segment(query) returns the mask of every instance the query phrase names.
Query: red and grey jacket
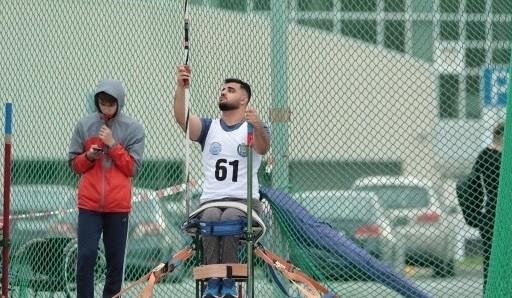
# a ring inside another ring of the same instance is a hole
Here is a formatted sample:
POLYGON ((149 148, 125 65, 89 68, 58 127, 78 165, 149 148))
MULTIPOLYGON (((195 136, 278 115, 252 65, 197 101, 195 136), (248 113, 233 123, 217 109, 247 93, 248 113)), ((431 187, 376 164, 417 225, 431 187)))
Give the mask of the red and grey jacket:
POLYGON ((130 117, 121 113, 125 100, 125 92, 120 81, 105 80, 100 82, 94 93, 105 92, 115 97, 118 102, 118 110, 113 118, 106 120, 104 115, 100 113, 96 102, 97 111, 86 116, 80 120, 76 126, 70 143, 68 159, 71 169, 81 175, 78 187, 78 207, 99 212, 129 212, 131 208, 132 186, 132 179, 136 174, 141 165, 143 155, 145 134, 142 124, 130 117), (100 128, 106 124, 112 131, 113 137, 116 143, 110 148, 99 139, 98 135, 100 128), (96 161, 90 161, 85 154, 93 144, 103 148, 104 153, 96 161))

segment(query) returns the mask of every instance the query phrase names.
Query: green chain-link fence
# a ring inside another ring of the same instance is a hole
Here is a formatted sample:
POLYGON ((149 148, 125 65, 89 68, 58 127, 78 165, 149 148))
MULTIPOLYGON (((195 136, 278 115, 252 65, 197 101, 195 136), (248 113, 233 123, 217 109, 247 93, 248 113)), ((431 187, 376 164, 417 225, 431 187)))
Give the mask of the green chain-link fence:
MULTIPOLYGON (((189 2, 190 30, 190 63, 192 67, 191 110, 201 116, 218 116, 215 100, 224 77, 238 77, 249 82, 254 90, 252 103, 272 129, 272 148, 260 170, 260 183, 283 191, 301 205, 322 229, 337 231, 334 238, 315 238, 291 210, 270 199, 263 217, 269 228, 262 244, 291 261, 341 297, 400 297, 391 280, 380 278, 373 267, 354 264, 353 259, 368 252, 378 268, 387 268, 409 284, 432 297, 481 297, 483 293, 483 261, 487 246, 478 229, 466 225, 456 194, 456 182, 469 175, 480 151, 492 144, 494 127, 505 119, 512 24, 512 2, 505 0, 198 0, 189 2)), ((122 79, 128 91, 126 113, 142 121, 147 134, 143 168, 135 181, 136 192, 149 194, 184 182, 185 153, 190 147, 192 179, 201 180, 199 145, 188 147, 172 113, 176 66, 186 61, 182 46, 184 1, 158 0, 57 0, 53 1, 3 0, 0 4, 0 100, 14 102, 14 124, 10 266, 10 297, 74 296, 75 234, 76 219, 75 192, 78 179, 67 166, 67 149, 75 122, 91 110, 91 91, 100 78, 122 79)), ((126 257, 125 286, 191 241, 179 228, 187 213, 181 192, 134 204, 126 257)), ((156 297, 195 297, 190 261, 154 289, 156 297)), ((510 259, 506 249, 499 250, 491 263, 490 285, 494 297, 508 297, 511 292, 497 292, 498 285, 509 290, 511 275, 500 260, 510 259)), ((258 262, 256 266, 255 297, 282 297, 268 270, 258 262)), ((484 204, 480 230, 491 231, 493 202, 484 204)), ((105 259, 101 252, 97 261, 96 294, 101 295, 105 259)), ((141 287, 125 295, 134 298, 141 287)), ((484 168, 492 167, 492 161, 484 161, 484 168)), ((504 226, 499 235, 508 234, 504 226)))

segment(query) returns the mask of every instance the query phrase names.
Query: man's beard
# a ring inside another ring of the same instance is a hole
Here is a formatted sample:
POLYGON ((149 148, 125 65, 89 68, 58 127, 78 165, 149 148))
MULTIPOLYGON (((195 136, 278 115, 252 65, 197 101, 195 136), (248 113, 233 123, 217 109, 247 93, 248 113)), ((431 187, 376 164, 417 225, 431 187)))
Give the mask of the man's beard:
POLYGON ((239 107, 238 105, 234 103, 224 102, 219 102, 218 106, 221 111, 229 111, 238 109, 239 107))

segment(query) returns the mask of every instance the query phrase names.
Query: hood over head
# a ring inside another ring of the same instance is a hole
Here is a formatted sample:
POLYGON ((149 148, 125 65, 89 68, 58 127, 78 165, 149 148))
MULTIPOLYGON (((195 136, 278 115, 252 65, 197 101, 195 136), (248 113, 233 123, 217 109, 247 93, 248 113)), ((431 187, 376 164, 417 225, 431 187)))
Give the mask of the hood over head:
POLYGON ((97 85, 94 92, 94 101, 97 112, 101 112, 98 105, 98 93, 104 92, 112 96, 117 100, 118 108, 116 114, 121 111, 125 104, 126 91, 121 81, 109 79, 105 79, 100 81, 97 85))

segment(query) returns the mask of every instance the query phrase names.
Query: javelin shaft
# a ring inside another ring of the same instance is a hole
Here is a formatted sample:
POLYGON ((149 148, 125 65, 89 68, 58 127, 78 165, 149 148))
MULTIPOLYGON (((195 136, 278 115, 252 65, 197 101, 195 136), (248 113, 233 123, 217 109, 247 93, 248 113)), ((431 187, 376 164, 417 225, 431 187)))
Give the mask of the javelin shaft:
MULTIPOLYGON (((190 170, 190 149, 189 145, 190 133, 189 125, 190 107, 189 109, 190 101, 190 92, 189 87, 186 87, 185 92, 185 103, 184 107, 185 123, 185 164, 185 189, 184 196, 186 207, 187 222, 189 220, 190 212, 190 196, 189 192, 190 170)), ((188 0, 185 0, 184 9, 184 36, 183 47, 186 52, 185 65, 188 65, 189 61, 189 56, 190 46, 189 42, 190 24, 188 14, 188 0)))
POLYGON ((247 230, 248 234, 247 245, 247 254, 248 272, 247 295, 248 298, 254 298, 254 280, 253 251, 254 245, 253 241, 252 218, 252 192, 253 184, 252 186, 253 174, 252 170, 253 166, 253 127, 251 123, 247 123, 247 188, 247 230))
POLYGON ((184 192, 185 198, 186 207, 187 221, 190 214, 190 205, 189 186, 188 186, 190 179, 190 153, 189 140, 190 136, 189 121, 189 107, 190 93, 188 87, 185 91, 185 109, 184 109, 186 124, 185 123, 186 128, 185 141, 185 181, 186 185, 185 186, 185 194, 184 192))

